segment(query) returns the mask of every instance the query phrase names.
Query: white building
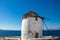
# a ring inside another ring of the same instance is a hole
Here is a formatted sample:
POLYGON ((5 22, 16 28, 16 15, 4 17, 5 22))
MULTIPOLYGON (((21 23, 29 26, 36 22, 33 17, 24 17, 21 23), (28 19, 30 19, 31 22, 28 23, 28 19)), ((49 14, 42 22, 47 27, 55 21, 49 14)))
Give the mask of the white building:
POLYGON ((21 36, 22 38, 20 39, 24 40, 28 40, 30 38, 41 38, 42 36, 42 21, 44 18, 39 16, 39 15, 32 11, 29 12, 23 16, 22 21, 22 31, 21 36))

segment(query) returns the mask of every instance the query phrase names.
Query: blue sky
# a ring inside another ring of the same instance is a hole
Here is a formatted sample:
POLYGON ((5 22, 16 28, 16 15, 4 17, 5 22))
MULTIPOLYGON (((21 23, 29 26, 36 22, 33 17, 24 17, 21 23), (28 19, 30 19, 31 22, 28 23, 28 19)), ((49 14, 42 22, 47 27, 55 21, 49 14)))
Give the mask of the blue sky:
MULTIPOLYGON (((21 29, 22 17, 24 14, 31 10, 35 11, 35 12, 41 16, 43 16, 48 19, 50 20, 45 20, 45 22, 47 25, 49 29, 60 29, 60 0, 0 0, 0 29, 9 30, 20 30, 21 29)), ((45 26, 44 28, 46 29, 45 26)))

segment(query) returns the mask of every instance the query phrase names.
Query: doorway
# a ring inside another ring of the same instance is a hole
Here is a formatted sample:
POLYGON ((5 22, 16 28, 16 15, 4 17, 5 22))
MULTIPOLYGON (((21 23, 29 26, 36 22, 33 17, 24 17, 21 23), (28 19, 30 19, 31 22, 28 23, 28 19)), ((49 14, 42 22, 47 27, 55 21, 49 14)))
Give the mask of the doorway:
POLYGON ((35 38, 38 38, 39 37, 39 33, 35 33, 35 38))

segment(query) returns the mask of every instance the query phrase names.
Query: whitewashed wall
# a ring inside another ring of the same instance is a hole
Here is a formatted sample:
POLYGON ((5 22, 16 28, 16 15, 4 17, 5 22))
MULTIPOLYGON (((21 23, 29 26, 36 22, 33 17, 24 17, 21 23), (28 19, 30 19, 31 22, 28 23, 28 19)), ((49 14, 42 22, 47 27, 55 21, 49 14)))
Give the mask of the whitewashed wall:
MULTIPOLYGON (((42 20, 40 18, 36 18, 39 20, 36 21, 34 16, 34 18, 32 17, 30 18, 29 19, 29 23, 30 27, 29 27, 33 34, 31 38, 35 38, 35 33, 38 32, 39 34, 39 38, 42 37, 42 20)), ((29 34, 29 36, 30 36, 30 35, 29 34)))
POLYGON ((20 39, 24 40, 28 40, 28 19, 23 19, 22 22, 22 29, 21 36, 22 38, 20 39))
POLYGON ((36 18, 38 19, 36 22, 35 17, 31 17, 29 18, 23 19, 22 22, 22 31, 21 35, 22 33, 21 37, 22 35, 22 40, 28 40, 28 38, 35 38, 35 33, 38 32, 39 34, 39 38, 42 37, 42 20, 40 18, 36 18), (33 33, 28 33, 31 31, 33 33), (29 32, 29 30, 30 30, 30 31, 29 32))

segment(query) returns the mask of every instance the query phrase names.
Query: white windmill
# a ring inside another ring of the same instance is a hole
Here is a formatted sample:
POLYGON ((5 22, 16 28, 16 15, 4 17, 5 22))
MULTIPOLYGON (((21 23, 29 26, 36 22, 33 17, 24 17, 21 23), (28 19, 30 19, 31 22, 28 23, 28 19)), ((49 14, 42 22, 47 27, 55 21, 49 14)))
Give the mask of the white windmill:
POLYGON ((31 11, 27 13, 22 17, 22 30, 21 34, 22 38, 20 39, 24 40, 28 40, 30 38, 40 38, 44 35, 42 35, 43 33, 42 34, 43 28, 42 26, 44 18, 35 13, 36 12, 31 11))

